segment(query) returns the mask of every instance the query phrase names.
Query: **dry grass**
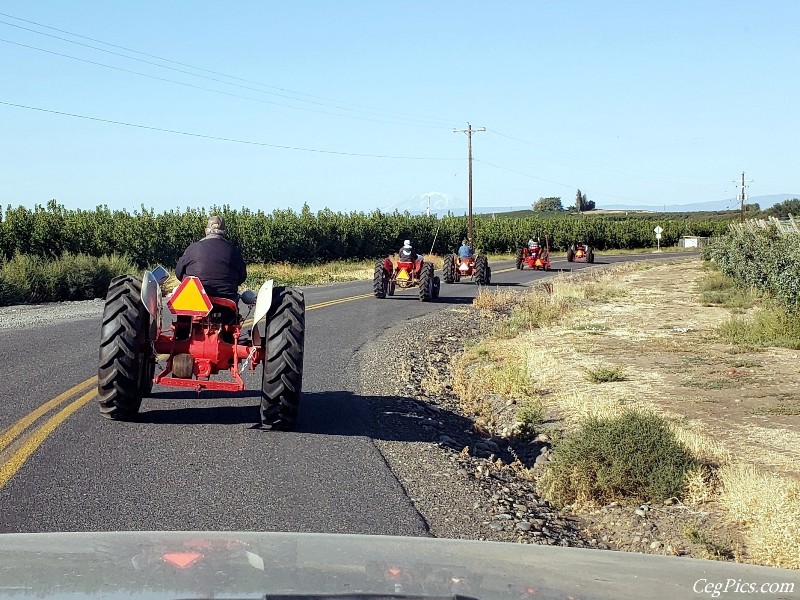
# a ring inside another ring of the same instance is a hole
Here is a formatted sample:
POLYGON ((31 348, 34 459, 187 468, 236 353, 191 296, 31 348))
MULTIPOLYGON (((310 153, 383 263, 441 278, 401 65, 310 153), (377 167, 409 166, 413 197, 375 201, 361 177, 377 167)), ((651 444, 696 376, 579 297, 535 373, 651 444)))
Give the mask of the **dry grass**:
POLYGON ((719 474, 722 486, 721 503, 725 506, 730 517, 735 523, 744 527, 744 535, 748 550, 754 561, 761 564, 791 569, 800 569, 800 482, 757 471, 753 466, 740 466, 722 468, 719 474))
MULTIPOLYGON (((800 425, 794 399, 800 396, 800 373, 797 368, 798 353, 790 349, 764 348, 760 339, 728 346, 717 337, 720 324, 730 319, 731 311, 747 310, 748 322, 764 307, 746 308, 751 298, 720 295, 712 307, 701 298, 701 284, 709 274, 699 263, 682 260, 666 264, 620 266, 570 279, 559 277, 553 283, 551 295, 538 291, 524 296, 506 290, 480 296, 475 303, 481 309, 508 316, 506 323, 473 348, 476 364, 481 363, 483 383, 469 389, 473 403, 495 391, 491 370, 502 373, 506 363, 515 365, 500 378, 526 379, 533 397, 540 399, 549 419, 558 418, 566 433, 574 432, 588 419, 612 420, 632 409, 656 412, 668 419, 675 437, 701 464, 687 473, 683 494, 684 504, 721 506, 746 533, 745 547, 728 553, 709 541, 709 556, 799 568, 800 510, 800 425), (601 387, 586 385, 586 372, 612 369, 614 365, 625 365, 625 380, 603 383, 601 387)), ((707 293, 724 291, 728 282, 712 281, 704 289, 707 293)))
POLYGON ((530 379, 524 364, 520 364, 514 348, 501 342, 481 342, 469 349, 460 357, 454 359, 451 369, 453 381, 453 391, 459 396, 463 412, 473 416, 479 425, 491 431, 495 431, 515 421, 516 405, 533 406, 538 402, 535 382, 530 379))
POLYGON ((313 285, 347 281, 371 279, 374 273, 375 261, 366 260, 364 261, 339 261, 316 265, 297 265, 286 263, 262 264, 248 265, 248 276, 245 286, 251 289, 258 289, 265 280, 272 279, 282 285, 313 285))

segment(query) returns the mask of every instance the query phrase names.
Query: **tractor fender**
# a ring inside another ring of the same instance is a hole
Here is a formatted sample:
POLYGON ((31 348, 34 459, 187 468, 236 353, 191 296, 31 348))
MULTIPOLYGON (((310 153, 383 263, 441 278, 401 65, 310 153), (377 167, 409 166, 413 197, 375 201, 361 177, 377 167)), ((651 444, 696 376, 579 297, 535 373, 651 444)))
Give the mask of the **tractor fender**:
POLYGON ((253 320, 253 327, 257 326, 267 315, 271 307, 273 296, 273 292, 274 280, 270 279, 263 284, 260 288, 257 295, 253 320))
POLYGON ((161 287, 152 271, 145 271, 142 280, 142 291, 141 293, 142 303, 147 311, 156 323, 161 323, 161 287))

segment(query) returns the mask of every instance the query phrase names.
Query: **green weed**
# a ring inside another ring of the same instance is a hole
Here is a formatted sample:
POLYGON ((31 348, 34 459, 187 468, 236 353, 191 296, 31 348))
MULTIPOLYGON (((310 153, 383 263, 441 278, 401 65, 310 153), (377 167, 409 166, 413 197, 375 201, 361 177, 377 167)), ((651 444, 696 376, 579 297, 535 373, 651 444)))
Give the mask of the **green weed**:
POLYGON ((719 327, 719 333, 724 340, 737 346, 758 347, 781 347, 793 349, 800 349, 800 320, 772 301, 763 306, 750 317, 735 316, 719 327))
POLYGON ((606 504, 612 501, 635 503, 646 501, 662 501, 671 497, 681 497, 687 473, 700 464, 677 439, 666 419, 653 413, 629 411, 619 417, 607 419, 593 417, 586 420, 576 432, 567 435, 564 441, 554 448, 553 462, 541 481, 541 488, 546 497, 557 507, 569 504, 606 504))
POLYGON ((593 383, 600 383, 624 381, 626 378, 623 366, 615 366, 613 367, 602 367, 590 368, 586 370, 586 376, 589 381, 593 383))

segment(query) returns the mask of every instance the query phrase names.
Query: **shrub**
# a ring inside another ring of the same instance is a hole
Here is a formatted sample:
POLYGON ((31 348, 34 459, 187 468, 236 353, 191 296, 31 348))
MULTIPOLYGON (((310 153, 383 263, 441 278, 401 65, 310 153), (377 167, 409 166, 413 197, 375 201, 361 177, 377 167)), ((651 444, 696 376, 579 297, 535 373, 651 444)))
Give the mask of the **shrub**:
POLYGON ((618 417, 609 419, 589 418, 572 434, 554 449, 553 462, 541 482, 542 490, 547 498, 556 506, 571 504, 605 504, 612 501, 634 502, 661 501, 671 497, 680 497, 688 471, 699 463, 684 446, 679 443, 666 420, 652 413, 629 411, 618 417))
POLYGON ((134 273, 138 270, 127 258, 113 255, 97 258, 82 254, 75 255, 65 254, 56 259, 50 260, 16 253, 11 259, 0 264, 0 305, 70 300, 84 300, 105 296, 111 279, 116 276, 128 273, 134 273))
POLYGON ((719 238, 703 251, 704 259, 713 261, 723 274, 733 279, 744 288, 753 287, 772 296, 788 311, 794 313, 800 313, 800 234, 782 234, 773 227, 752 230, 742 226, 732 227, 728 235, 719 238))
POLYGON ((619 366, 612 367, 604 367, 588 368, 586 371, 586 375, 588 380, 593 383, 600 383, 624 381, 626 379, 623 367, 619 366))

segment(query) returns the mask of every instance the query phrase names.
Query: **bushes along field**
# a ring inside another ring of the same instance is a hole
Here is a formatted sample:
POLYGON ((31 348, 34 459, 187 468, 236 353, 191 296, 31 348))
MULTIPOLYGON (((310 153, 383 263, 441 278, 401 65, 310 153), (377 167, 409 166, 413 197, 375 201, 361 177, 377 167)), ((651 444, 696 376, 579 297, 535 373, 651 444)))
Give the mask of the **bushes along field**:
MULTIPOLYGON (((219 213, 225 216, 230 238, 241 248, 247 263, 312 263, 343 259, 352 260, 378 257, 397 249, 404 239, 411 238, 420 249, 443 255, 456 249, 467 232, 467 218, 450 216, 442 217, 393 213, 335 213, 327 209, 314 213, 305 206, 299 213, 291 210, 276 210, 271 213, 214 206, 208 212, 200 209, 172 210, 160 213, 142 208, 133 212, 99 207, 93 210, 69 210, 52 201, 44 208, 9 207, 0 214, 0 259, 22 254, 51 259, 66 253, 96 256, 125 253, 140 268, 159 263, 173 267, 187 245, 201 237, 208 213, 219 213)), ((642 219, 621 220, 594 216, 588 218, 567 215, 562 218, 533 217, 475 219, 475 243, 482 252, 500 253, 514 250, 532 235, 549 236, 551 247, 561 249, 576 238, 586 238, 600 250, 654 247, 653 221, 642 219)), ((706 220, 666 220, 658 222, 663 229, 662 246, 675 245, 681 235, 715 236, 727 230, 726 222, 706 220)))

